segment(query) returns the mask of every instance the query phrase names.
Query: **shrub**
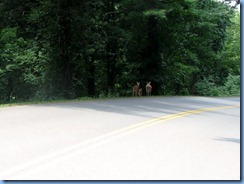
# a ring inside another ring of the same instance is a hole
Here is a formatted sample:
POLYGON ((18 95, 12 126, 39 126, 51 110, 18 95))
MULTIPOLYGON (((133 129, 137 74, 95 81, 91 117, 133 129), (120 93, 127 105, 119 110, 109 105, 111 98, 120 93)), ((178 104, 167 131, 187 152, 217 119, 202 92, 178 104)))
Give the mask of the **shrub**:
POLYGON ((197 82, 196 85, 197 94, 205 96, 239 96, 240 94, 240 75, 229 75, 226 80, 225 84, 222 86, 217 86, 213 81, 211 77, 207 79, 206 78, 202 80, 197 82))

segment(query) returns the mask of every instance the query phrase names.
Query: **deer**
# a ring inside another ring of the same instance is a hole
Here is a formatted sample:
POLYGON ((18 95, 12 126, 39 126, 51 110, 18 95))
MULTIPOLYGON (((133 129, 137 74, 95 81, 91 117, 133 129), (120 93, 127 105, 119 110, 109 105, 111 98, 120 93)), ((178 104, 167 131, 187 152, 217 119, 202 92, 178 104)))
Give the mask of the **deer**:
POLYGON ((146 92, 147 96, 151 96, 152 86, 151 87, 151 82, 147 82, 146 87, 146 92))
POLYGON ((138 95, 138 96, 142 96, 142 88, 139 88, 138 95))
POLYGON ((134 85, 132 90, 133 90, 132 96, 138 96, 139 94, 139 92, 140 82, 136 82, 136 85, 134 85))

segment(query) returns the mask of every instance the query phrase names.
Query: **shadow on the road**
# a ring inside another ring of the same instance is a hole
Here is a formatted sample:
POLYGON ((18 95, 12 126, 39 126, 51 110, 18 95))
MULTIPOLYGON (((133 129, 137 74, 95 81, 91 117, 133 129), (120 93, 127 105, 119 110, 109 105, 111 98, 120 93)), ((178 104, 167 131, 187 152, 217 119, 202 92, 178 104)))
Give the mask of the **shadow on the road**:
POLYGON ((150 118, 158 117, 167 114, 171 114, 191 110, 210 107, 232 105, 240 102, 240 98, 237 97, 233 98, 222 98, 200 97, 145 97, 135 98, 129 97, 127 98, 111 99, 99 100, 85 101, 71 102, 51 104, 42 104, 37 106, 50 106, 55 108, 79 110, 86 109, 90 109, 95 111, 116 113, 121 114, 137 116, 145 117, 150 118))
POLYGON ((240 139, 232 138, 218 137, 219 138, 215 138, 214 140, 221 141, 225 141, 229 142, 238 143, 240 144, 240 139))

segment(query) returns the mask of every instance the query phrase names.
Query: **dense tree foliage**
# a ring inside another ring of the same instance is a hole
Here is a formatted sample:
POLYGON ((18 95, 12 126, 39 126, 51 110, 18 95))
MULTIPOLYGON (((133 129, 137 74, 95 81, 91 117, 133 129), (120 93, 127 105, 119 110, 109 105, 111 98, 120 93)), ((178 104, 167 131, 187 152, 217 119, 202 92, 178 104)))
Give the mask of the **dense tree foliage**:
POLYGON ((238 95, 240 90, 239 84, 240 76, 240 13, 234 9, 241 1, 234 1, 234 5, 226 1, 204 0, 68 0, 0 0, 0 102, 70 98, 77 98, 85 96, 101 97, 110 96, 131 96, 132 88, 136 81, 140 81, 144 95, 146 82, 151 81, 153 88, 152 95, 238 95))

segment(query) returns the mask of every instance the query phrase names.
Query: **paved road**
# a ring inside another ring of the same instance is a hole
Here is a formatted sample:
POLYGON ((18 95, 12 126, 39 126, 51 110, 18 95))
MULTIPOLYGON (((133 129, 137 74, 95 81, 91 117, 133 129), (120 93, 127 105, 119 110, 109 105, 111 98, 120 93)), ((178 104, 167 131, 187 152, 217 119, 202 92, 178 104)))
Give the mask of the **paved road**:
POLYGON ((172 97, 146 97, 144 98, 131 98, 47 104, 10 107, 0 109, 0 179, 9 180, 13 179, 20 180, 67 180, 71 179, 80 180, 240 180, 240 98, 172 97))

